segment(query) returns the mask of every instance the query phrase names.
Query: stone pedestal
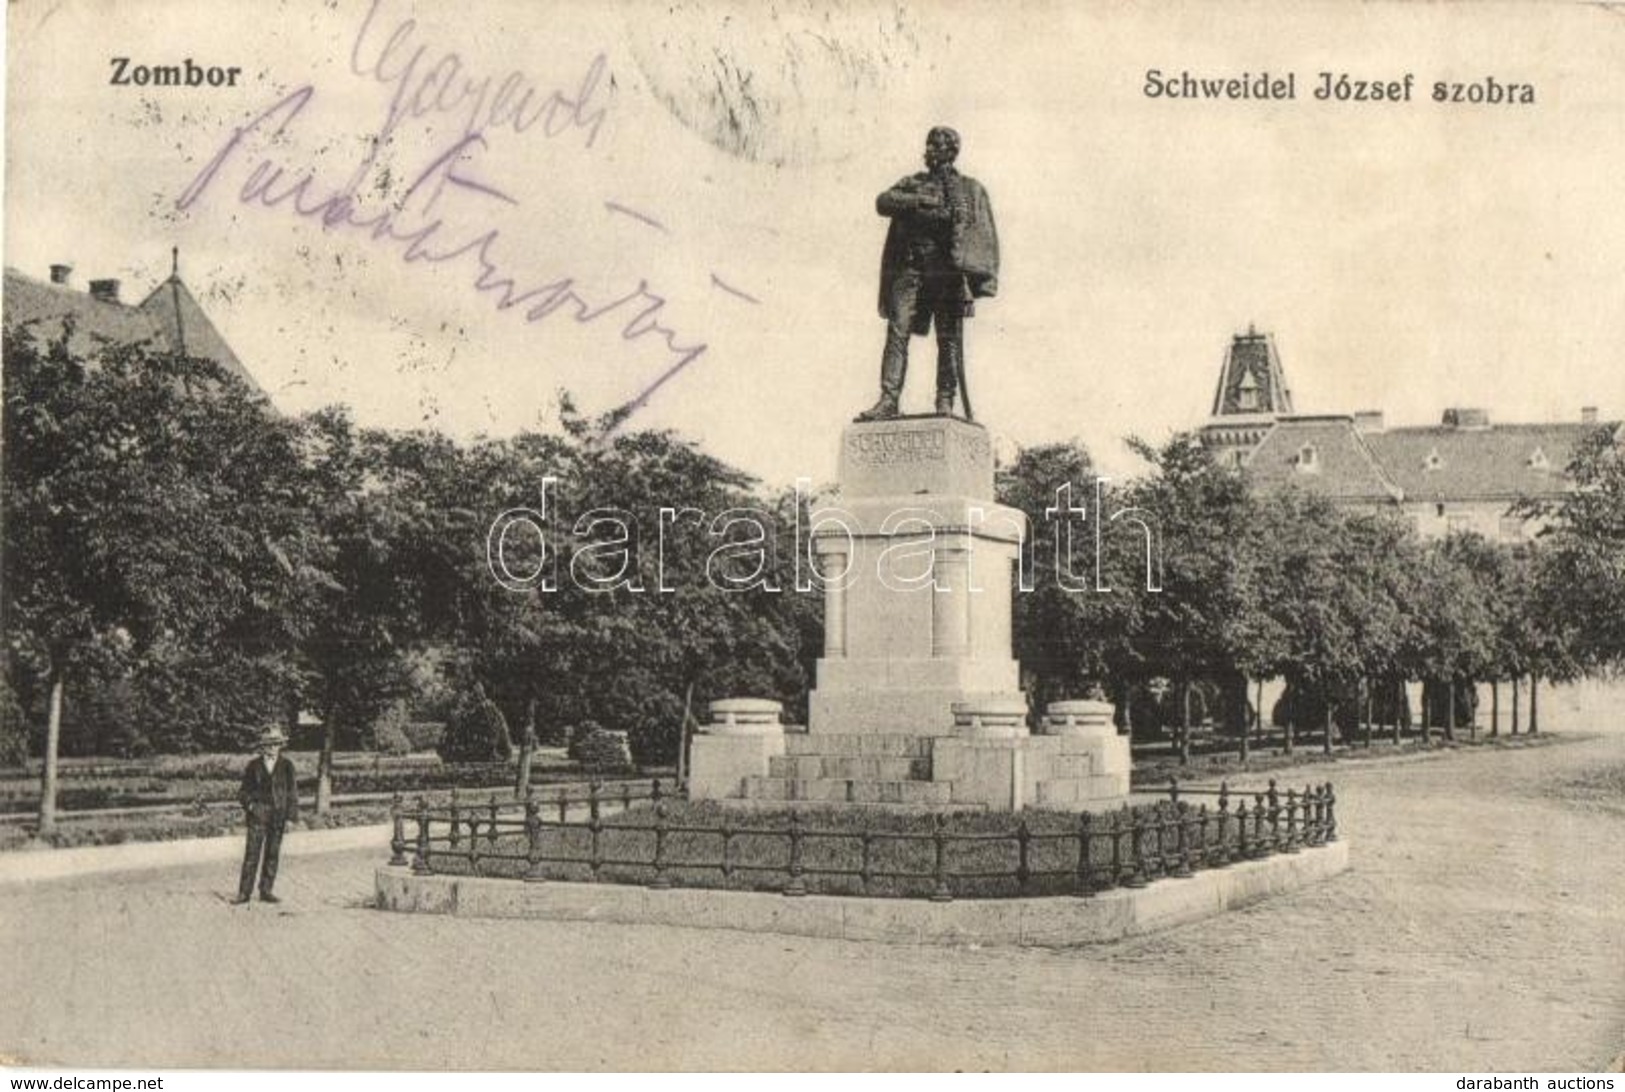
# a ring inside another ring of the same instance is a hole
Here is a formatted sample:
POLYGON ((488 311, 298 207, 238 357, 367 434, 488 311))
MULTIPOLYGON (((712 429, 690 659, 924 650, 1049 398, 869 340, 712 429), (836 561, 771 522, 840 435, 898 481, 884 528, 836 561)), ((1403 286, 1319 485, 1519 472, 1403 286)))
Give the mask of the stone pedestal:
POLYGON ((785 735, 780 722, 782 707, 779 702, 757 699, 727 699, 710 703, 710 722, 690 741, 689 764, 689 794, 692 799, 722 799, 743 797, 747 779, 766 775, 771 758, 785 753, 785 735))
POLYGON ((1016 661, 1011 657, 1011 597, 1017 553, 1023 531, 1021 513, 993 502, 993 455, 985 429, 953 418, 927 417, 850 425, 842 437, 839 509, 815 512, 814 543, 825 579, 826 641, 809 707, 809 731, 815 734, 888 732, 941 736, 954 731, 954 703, 994 700, 1022 702, 1016 661))
POLYGON ((992 447, 985 429, 957 419, 932 417, 852 424, 842 435, 839 506, 815 510, 811 532, 825 599, 825 638, 805 732, 780 730, 777 709, 758 708, 764 703, 712 703, 712 723, 692 743, 690 793, 695 798, 928 808, 1077 808, 1119 803, 1128 794, 1128 740, 1117 735, 1106 703, 1076 702, 1054 704, 1039 736, 1028 732, 1028 706, 1012 651, 1011 621, 1018 551, 1025 530, 1021 513, 994 503, 992 447))

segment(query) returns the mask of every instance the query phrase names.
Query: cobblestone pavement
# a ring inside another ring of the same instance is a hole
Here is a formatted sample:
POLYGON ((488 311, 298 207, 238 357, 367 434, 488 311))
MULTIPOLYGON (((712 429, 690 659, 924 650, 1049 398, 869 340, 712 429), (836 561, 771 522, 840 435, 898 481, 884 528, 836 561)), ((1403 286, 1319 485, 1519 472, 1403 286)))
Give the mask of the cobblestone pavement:
POLYGON ((1473 751, 1317 767, 1282 782, 1333 777, 1354 867, 1330 883, 1160 934, 1090 949, 1034 950, 918 948, 712 931, 391 915, 368 909, 372 869, 384 854, 336 854, 288 862, 281 906, 228 907, 234 869, 217 864, 0 891, 0 1054, 29 1063, 140 1067, 1013 1069, 1560 1070, 1601 1068, 1625 1046, 1625 800, 1564 794, 1565 781, 1606 766, 1625 770, 1625 733, 1521 750, 1473 751))

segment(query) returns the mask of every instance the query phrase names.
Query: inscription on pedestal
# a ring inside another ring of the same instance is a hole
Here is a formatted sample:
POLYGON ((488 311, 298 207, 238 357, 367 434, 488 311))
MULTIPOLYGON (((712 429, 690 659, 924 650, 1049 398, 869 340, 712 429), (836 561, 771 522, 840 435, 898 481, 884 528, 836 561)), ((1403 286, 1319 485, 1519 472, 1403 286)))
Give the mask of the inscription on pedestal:
POLYGON ((953 495, 990 500, 992 496, 993 468, 992 446, 984 428, 952 418, 919 418, 850 425, 843 438, 840 478, 845 495, 855 497, 930 494, 953 495))

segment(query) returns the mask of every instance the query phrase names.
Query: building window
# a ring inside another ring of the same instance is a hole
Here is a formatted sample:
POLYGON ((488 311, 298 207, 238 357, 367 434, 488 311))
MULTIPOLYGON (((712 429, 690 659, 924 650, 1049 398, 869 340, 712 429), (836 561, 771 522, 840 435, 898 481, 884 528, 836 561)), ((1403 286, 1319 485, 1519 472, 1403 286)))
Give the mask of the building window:
POLYGON ((1446 506, 1442 503, 1436 504, 1436 515, 1442 519, 1446 513, 1446 506))
POLYGON ((1430 472, 1440 470, 1444 464, 1441 456, 1435 447, 1429 452, 1424 461, 1424 470, 1430 472))
POLYGON ((1305 444, 1299 450, 1297 460, 1298 471, 1306 473, 1318 473, 1320 469, 1317 449, 1311 444, 1305 444))
POLYGON ((1529 457, 1527 462, 1529 467, 1538 471, 1544 471, 1549 469, 1549 460, 1541 447, 1537 446, 1529 457))
POLYGON ((1259 386, 1252 373, 1248 371, 1244 375, 1238 387, 1237 402, 1239 410, 1245 412, 1257 411, 1259 407, 1259 386))

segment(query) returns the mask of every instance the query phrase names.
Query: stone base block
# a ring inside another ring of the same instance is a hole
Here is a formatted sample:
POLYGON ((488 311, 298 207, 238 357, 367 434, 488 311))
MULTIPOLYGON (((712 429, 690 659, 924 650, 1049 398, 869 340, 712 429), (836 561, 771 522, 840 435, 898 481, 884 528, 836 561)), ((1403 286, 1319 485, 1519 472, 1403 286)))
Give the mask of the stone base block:
POLYGON ((771 777, 751 777, 745 782, 744 795, 748 800, 834 804, 888 804, 911 805, 946 804, 952 802, 949 784, 922 780, 870 780, 823 778, 815 779, 794 779, 771 777))
POLYGON ((1127 798, 1129 778, 1126 738, 1094 739, 1066 736, 1032 736, 1008 738, 966 737, 940 738, 933 746, 933 778, 951 783, 954 803, 979 803, 991 808, 1015 810, 1031 805, 1075 809, 1115 805, 1127 798))
POLYGON ((1020 690, 983 691, 946 687, 922 687, 908 689, 816 690, 809 695, 809 722, 813 736, 833 734, 873 734, 948 735, 955 730, 953 707, 956 703, 1025 700, 1020 690))
POLYGON ((929 758, 829 755, 788 755, 772 757, 769 766, 769 776, 777 778, 802 779, 830 778, 881 781, 916 780, 931 780, 931 763, 929 758))
POLYGON ((860 941, 920 944, 1069 946, 1102 943, 1184 924, 1329 879, 1349 867, 1349 844, 1342 841, 1292 854, 1242 862, 1223 869, 1200 871, 1190 878, 1159 880, 1142 889, 1114 889, 1086 899, 1066 895, 1023 899, 961 899, 944 903, 912 899, 872 899, 819 895, 790 898, 775 893, 688 889, 658 890, 622 885, 553 882, 530 884, 515 880, 436 875, 415 876, 405 868, 380 867, 375 874, 377 905, 384 910, 486 918, 508 918, 733 930, 860 941))
POLYGON ((786 754, 794 756, 879 756, 930 759, 932 752, 932 736, 895 733, 857 735, 838 733, 823 733, 793 732, 785 735, 786 754))
POLYGON ((770 761, 785 752, 785 734, 779 732, 771 734, 736 735, 696 735, 690 742, 688 774, 688 789, 691 800, 740 798, 744 795, 746 779, 753 777, 764 777, 769 773, 770 761))

